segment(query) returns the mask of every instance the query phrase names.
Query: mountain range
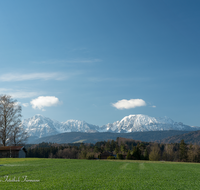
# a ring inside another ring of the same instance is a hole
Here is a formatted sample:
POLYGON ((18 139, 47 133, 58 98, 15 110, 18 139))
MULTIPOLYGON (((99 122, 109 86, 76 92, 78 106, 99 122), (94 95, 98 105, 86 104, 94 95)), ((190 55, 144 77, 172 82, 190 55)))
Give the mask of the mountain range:
POLYGON ((59 122, 43 116, 38 114, 28 119, 25 119, 21 122, 24 128, 32 139, 36 139, 40 138, 59 134, 69 132, 73 132, 96 133, 106 132, 117 133, 130 133, 137 132, 160 131, 167 131, 171 130, 182 131, 193 131, 200 130, 200 127, 197 127, 186 125, 180 122, 175 122, 171 119, 167 117, 159 118, 152 117, 145 115, 139 114, 126 116, 121 120, 113 123, 109 123, 100 127, 96 125, 86 123, 85 121, 73 120, 68 120, 65 122, 59 122))

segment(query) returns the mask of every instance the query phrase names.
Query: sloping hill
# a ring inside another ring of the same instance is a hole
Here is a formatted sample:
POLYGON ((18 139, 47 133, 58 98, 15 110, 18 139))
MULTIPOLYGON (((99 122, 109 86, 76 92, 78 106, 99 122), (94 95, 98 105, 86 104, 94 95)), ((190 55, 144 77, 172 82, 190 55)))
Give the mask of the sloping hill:
POLYGON ((190 144, 190 143, 195 144, 195 143, 199 145, 200 145, 200 129, 199 131, 195 131, 179 135, 168 137, 160 141, 163 143, 180 143, 181 140, 184 139, 185 143, 190 144))
POLYGON ((76 132, 64 133, 46 137, 40 138, 34 141, 33 141, 29 143, 36 144, 44 142, 61 143, 71 143, 78 142, 91 143, 95 143, 99 141, 116 140, 117 137, 121 137, 144 141, 146 142, 162 140, 163 139, 171 136, 178 135, 186 133, 188 133, 188 131, 178 131, 172 130, 170 131, 154 131, 144 132, 124 133, 112 133, 108 132, 96 133, 88 133, 76 132))

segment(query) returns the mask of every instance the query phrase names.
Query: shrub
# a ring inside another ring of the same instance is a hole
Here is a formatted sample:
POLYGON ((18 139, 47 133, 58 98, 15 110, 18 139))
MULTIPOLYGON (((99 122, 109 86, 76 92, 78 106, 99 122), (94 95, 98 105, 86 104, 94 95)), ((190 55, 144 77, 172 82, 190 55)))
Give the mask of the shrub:
POLYGON ((123 155, 118 153, 117 155, 117 159, 123 159, 123 155))
POLYGON ((94 154, 90 153, 88 153, 86 157, 88 159, 94 159, 94 154))
POLYGON ((130 155, 130 150, 128 150, 128 153, 126 158, 127 160, 131 160, 132 158, 131 153, 130 155))
POLYGON ((115 159, 115 157, 113 156, 108 156, 107 159, 115 159))

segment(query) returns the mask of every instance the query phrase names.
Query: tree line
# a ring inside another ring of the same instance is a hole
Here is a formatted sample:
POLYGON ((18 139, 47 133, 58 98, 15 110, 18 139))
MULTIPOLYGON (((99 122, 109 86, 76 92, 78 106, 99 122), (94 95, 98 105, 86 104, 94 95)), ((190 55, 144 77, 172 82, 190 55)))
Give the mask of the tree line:
POLYGON ((117 137, 116 141, 112 140, 98 142, 94 144, 85 144, 81 143, 77 144, 65 144, 61 145, 52 143, 41 143, 37 145, 30 146, 27 150, 27 157, 50 158, 55 158, 78 159, 94 159, 101 158, 101 153, 108 152, 113 154, 115 156, 110 156, 107 158, 114 159, 119 159, 142 160, 146 160, 157 161, 161 160, 166 161, 172 161, 195 162, 200 162, 200 146, 191 144, 187 145, 183 139, 180 143, 168 144, 161 144, 154 142, 143 142, 130 139, 123 138, 117 137))

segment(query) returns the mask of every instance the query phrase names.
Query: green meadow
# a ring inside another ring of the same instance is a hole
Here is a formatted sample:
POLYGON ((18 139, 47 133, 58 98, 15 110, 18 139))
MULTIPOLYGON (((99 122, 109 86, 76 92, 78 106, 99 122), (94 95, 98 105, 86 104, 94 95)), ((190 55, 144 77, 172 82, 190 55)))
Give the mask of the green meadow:
POLYGON ((119 161, 95 160, 49 159, 28 158, 24 159, 0 159, 0 189, 38 189, 60 189, 116 189, 160 189, 200 189, 200 164, 189 163, 161 162, 139 161, 119 161))

